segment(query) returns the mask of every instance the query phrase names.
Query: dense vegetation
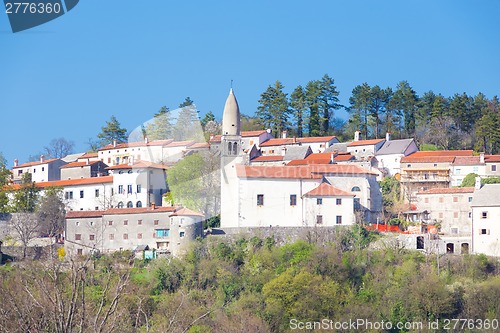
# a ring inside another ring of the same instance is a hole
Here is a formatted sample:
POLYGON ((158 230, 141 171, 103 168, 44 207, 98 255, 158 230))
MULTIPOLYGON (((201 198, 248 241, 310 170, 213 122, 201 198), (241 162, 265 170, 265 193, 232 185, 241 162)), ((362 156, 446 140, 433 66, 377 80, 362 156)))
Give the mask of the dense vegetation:
POLYGON ((0 268, 0 293, 2 300, 0 311, 0 332, 158 332, 290 332, 290 320, 311 321, 327 318, 336 321, 363 318, 373 321, 398 322, 420 321, 424 322, 454 318, 495 319, 500 312, 500 267, 497 262, 484 256, 441 256, 439 275, 435 256, 425 256, 419 252, 404 250, 397 246, 369 246, 369 241, 377 237, 356 227, 338 230, 327 242, 300 241, 278 246, 272 238, 240 238, 233 242, 215 237, 195 242, 191 251, 182 259, 160 259, 149 262, 131 260, 127 251, 110 257, 95 258, 58 265, 59 261, 53 262, 26 262, 0 268))

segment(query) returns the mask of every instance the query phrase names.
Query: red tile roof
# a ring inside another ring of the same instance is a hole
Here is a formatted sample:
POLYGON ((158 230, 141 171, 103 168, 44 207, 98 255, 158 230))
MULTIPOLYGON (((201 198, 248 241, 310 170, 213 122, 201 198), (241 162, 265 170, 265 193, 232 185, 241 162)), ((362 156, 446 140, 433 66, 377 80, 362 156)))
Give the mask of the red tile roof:
POLYGON ((66 164, 60 167, 61 169, 66 168, 70 168, 86 166, 90 166, 97 163, 102 162, 100 161, 89 161, 88 164, 86 160, 85 162, 74 162, 66 164))
POLYGON ((180 147, 184 146, 189 147, 196 143, 195 142, 191 140, 186 140, 188 141, 174 141, 170 143, 165 145, 165 147, 180 147))
POLYGON ((168 166, 160 164, 147 161, 141 161, 143 160, 135 162, 131 165, 127 163, 113 166, 110 166, 105 169, 109 170, 128 169, 130 169, 149 168, 164 169, 168 169, 168 166))
POLYGON ((473 187, 460 187, 458 188, 434 188, 423 191, 417 193, 418 195, 435 194, 450 194, 469 193, 473 193, 475 188, 473 187))
POLYGON ((445 162, 452 163, 457 156, 473 156, 473 150, 444 150, 440 151, 419 151, 404 157, 401 159, 401 163, 406 163, 410 162, 417 163, 447 163, 445 162))
POLYGON ((480 161, 480 157, 478 156, 456 156, 453 162, 454 165, 476 165, 481 164, 480 161))
POLYGON ((53 162, 59 159, 49 159, 42 162, 38 161, 32 162, 28 162, 23 164, 17 165, 19 166, 14 166, 13 169, 22 168, 39 165, 46 164, 53 162))
POLYGON ((485 162, 487 163, 496 162, 500 162, 500 155, 485 155, 485 162))
POLYGON ((78 159, 96 158, 98 158, 98 154, 97 152, 95 152, 90 153, 86 153, 79 157, 78 159))
POLYGON ((221 137, 223 136, 219 135, 214 135, 216 136, 212 136, 214 137, 210 139, 209 142, 214 143, 220 143, 221 141, 221 137))
POLYGON ((334 136, 326 136, 322 137, 317 137, 295 138, 273 138, 266 141, 260 145, 261 147, 272 146, 290 145, 294 144, 311 143, 317 143, 328 142, 334 139, 336 137, 334 136))
POLYGON ((377 174, 356 165, 336 164, 330 164, 326 165, 314 165, 292 166, 249 166, 237 165, 237 176, 241 178, 271 178, 294 179, 321 179, 324 174, 336 174, 377 175, 377 174))
POLYGON ((354 196, 354 194, 344 191, 333 186, 325 182, 323 182, 316 188, 306 193, 304 196, 354 196))
POLYGON ((113 182, 113 176, 104 176, 100 177, 83 178, 67 180, 50 181, 46 182, 38 182, 34 184, 39 187, 43 188, 48 187, 62 187, 69 186, 88 185, 92 184, 111 183, 113 182))
POLYGON ((144 141, 133 142, 125 143, 120 143, 115 146, 113 144, 109 144, 105 146, 98 149, 99 151, 106 150, 115 149, 119 149, 133 147, 154 146, 162 146, 167 145, 173 142, 175 140, 171 139, 168 139, 164 140, 156 140, 150 141, 147 143, 144 141))
POLYGON ((100 210, 97 210, 93 211, 68 211, 66 214, 66 218, 87 218, 98 217, 102 217, 104 213, 104 211, 100 210))
POLYGON ((256 131, 242 131, 241 134, 242 137, 256 137, 261 135, 262 134, 266 133, 266 130, 258 130, 256 131))
POLYGON ((259 156, 251 160, 251 162, 259 162, 276 161, 283 161, 283 156, 281 155, 268 155, 266 156, 259 156))
POLYGON ((369 140, 364 140, 354 141, 348 144, 347 147, 361 146, 368 145, 375 145, 383 141, 385 141, 385 139, 371 139, 369 140))
POLYGON ((189 145, 189 149, 197 149, 210 148, 210 144, 206 142, 201 142, 203 143, 196 143, 190 146, 189 145))
POLYGON ((115 215, 132 214, 136 214, 159 213, 170 212, 174 212, 180 207, 169 206, 163 207, 165 206, 155 206, 157 207, 128 208, 113 208, 109 209, 104 212, 104 215, 115 215))
POLYGON ((199 216, 204 217, 204 215, 200 213, 193 211, 187 208, 181 208, 177 210, 172 214, 169 216, 199 216))
MULTIPOLYGON (((293 160, 286 165, 291 166, 297 165, 320 164, 331 164, 331 158, 333 153, 327 152, 325 153, 315 153, 308 155, 305 159, 299 160, 293 160)), ((341 161, 348 161, 354 158, 354 156, 347 154, 341 154, 343 155, 338 155, 334 157, 334 162, 341 161)))
POLYGON ((334 161, 339 162, 343 161, 347 161, 351 160, 355 158, 353 155, 347 154, 340 154, 336 156, 335 155, 334 161))

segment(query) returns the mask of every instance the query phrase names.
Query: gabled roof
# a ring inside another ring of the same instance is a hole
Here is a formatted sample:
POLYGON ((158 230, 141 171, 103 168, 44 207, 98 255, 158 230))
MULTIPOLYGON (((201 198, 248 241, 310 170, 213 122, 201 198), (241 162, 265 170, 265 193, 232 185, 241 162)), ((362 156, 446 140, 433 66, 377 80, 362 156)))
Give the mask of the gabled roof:
POLYGON ((187 140, 185 141, 174 141, 169 143, 165 145, 164 146, 168 148, 171 147, 180 147, 184 146, 189 147, 196 143, 195 142, 191 140, 187 140))
POLYGON ((325 182, 323 182, 316 188, 306 193, 304 196, 334 196, 332 197, 341 196, 354 196, 354 194, 344 191, 333 186, 325 182))
POLYGON ((415 139, 402 139, 398 140, 394 140, 386 141, 382 147, 374 154, 376 155, 383 155, 400 154, 404 154, 404 153, 414 140, 415 139))
POLYGON ((487 163, 496 162, 500 162, 500 155, 485 155, 485 162, 487 163))
POLYGON ((70 186, 89 185, 93 184, 112 183, 113 181, 113 176, 103 176, 101 177, 94 177, 74 179, 62 180, 43 182, 39 182, 35 183, 37 187, 45 188, 46 187, 63 187, 70 186))
POLYGON ((155 206, 157 207, 128 208, 112 208, 105 211, 103 215, 114 215, 135 214, 159 213, 171 212, 174 212, 180 207, 168 206, 155 206))
POLYGON ((254 131, 242 131, 241 134, 242 137, 256 137, 261 135, 267 132, 266 130, 258 130, 254 131))
POLYGON ((264 162, 279 161, 283 161, 283 156, 281 155, 268 155, 266 156, 259 156, 251 160, 251 162, 264 162))
POLYGON ((291 138, 273 138, 266 141, 259 146, 263 147, 276 146, 300 144, 315 143, 321 143, 328 142, 336 138, 335 136, 325 136, 321 137, 313 137, 297 138, 293 137, 291 138))
POLYGON ((98 153, 96 152, 89 152, 91 153, 86 153, 80 156, 79 159, 83 159, 98 158, 98 153))
POLYGON ((299 159, 303 159, 310 155, 312 152, 310 146, 306 145, 304 146, 290 146, 286 148, 285 153, 284 160, 290 161, 291 160, 299 159))
POLYGON ((141 161, 134 162, 132 165, 127 163, 113 166, 110 166, 105 169, 109 170, 128 169, 154 168, 157 169, 167 169, 169 168, 165 165, 160 164, 147 161, 145 161, 139 160, 141 161))
POLYGON ((109 144, 105 146, 98 149, 100 151, 104 150, 117 149, 127 148, 132 147, 159 146, 163 146, 168 144, 174 141, 173 139, 168 139, 164 140, 157 140, 149 141, 146 143, 145 141, 141 141, 124 143, 120 143, 116 144, 116 146, 113 144, 109 144))
POLYGON ((73 168, 86 166, 90 166, 102 162, 100 161, 95 160, 93 161, 89 161, 87 164, 87 161, 83 162, 74 162, 66 164, 60 167, 60 169, 67 168, 73 168))
POLYGON ((66 217, 67 219, 72 218, 87 218, 98 217, 102 217, 104 213, 104 211, 100 210, 96 210, 92 211, 88 210, 90 211, 69 211, 66 213, 66 217))
POLYGON ((328 142, 337 138, 334 136, 323 136, 321 137, 311 137, 297 138, 297 142, 298 141, 302 143, 317 143, 328 142))
POLYGON ((477 165, 481 164, 480 161, 480 157, 478 156, 456 156, 453 162, 454 165, 477 165))
POLYGON ((33 166, 46 164, 54 162, 60 159, 52 159, 44 160, 42 163, 41 161, 29 162, 23 164, 17 165, 19 166, 14 166, 13 169, 29 167, 33 166))
POLYGON ((475 191, 471 205, 473 207, 483 207, 500 206, 500 184, 485 184, 480 189, 475 191))
POLYGON ((220 135, 216 135, 212 137, 209 141, 211 143, 220 143, 221 141, 222 136, 220 135))
POLYGON ((354 141, 348 144, 347 147, 363 146, 368 145, 375 145, 383 141, 385 141, 385 139, 371 139, 369 140, 364 140, 354 141))
POLYGON ((169 216, 199 216, 204 217, 204 215, 200 213, 193 211, 187 208, 181 208, 177 210, 172 214, 169 216))
POLYGON ((434 163, 432 162, 441 163, 446 163, 444 162, 452 163, 457 156, 473 156, 473 150, 442 150, 440 151, 418 151, 402 158, 400 163, 434 163))
POLYGON ((418 192, 417 195, 440 194, 452 194, 469 193, 473 193, 474 191, 474 187, 459 187, 457 188, 433 188, 423 191, 418 192))
POLYGON ((210 144, 206 142, 201 142, 203 143, 196 143, 190 146, 189 145, 189 149, 197 149, 210 148, 210 144))
POLYGON ((333 175, 337 174, 344 175, 377 175, 377 174, 354 164, 330 164, 326 165, 313 165, 291 166, 250 166, 238 165, 236 166, 237 176, 241 178, 266 178, 289 179, 321 179, 326 174, 333 175))
POLYGON ((70 154, 60 159, 63 160, 63 161, 68 163, 76 161, 83 155, 85 154, 83 153, 77 153, 75 154, 70 154))

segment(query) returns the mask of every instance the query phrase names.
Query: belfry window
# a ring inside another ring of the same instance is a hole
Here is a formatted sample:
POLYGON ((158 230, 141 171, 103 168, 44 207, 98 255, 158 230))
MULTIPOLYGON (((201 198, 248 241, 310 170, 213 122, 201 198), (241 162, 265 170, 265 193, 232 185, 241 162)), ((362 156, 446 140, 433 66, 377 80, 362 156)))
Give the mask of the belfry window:
POLYGON ((237 155, 237 143, 233 143, 233 155, 237 155))

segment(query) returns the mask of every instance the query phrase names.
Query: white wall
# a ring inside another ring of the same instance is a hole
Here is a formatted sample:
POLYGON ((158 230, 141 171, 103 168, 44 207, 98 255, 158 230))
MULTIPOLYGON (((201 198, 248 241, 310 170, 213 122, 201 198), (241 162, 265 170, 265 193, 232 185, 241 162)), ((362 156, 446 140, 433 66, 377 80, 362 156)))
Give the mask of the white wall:
POLYGON ((472 207, 473 223, 473 253, 479 254, 480 253, 492 256, 500 256, 500 207, 472 207), (487 212, 487 217, 483 218, 483 212, 487 212), (486 234, 482 233, 483 229, 486 234))

